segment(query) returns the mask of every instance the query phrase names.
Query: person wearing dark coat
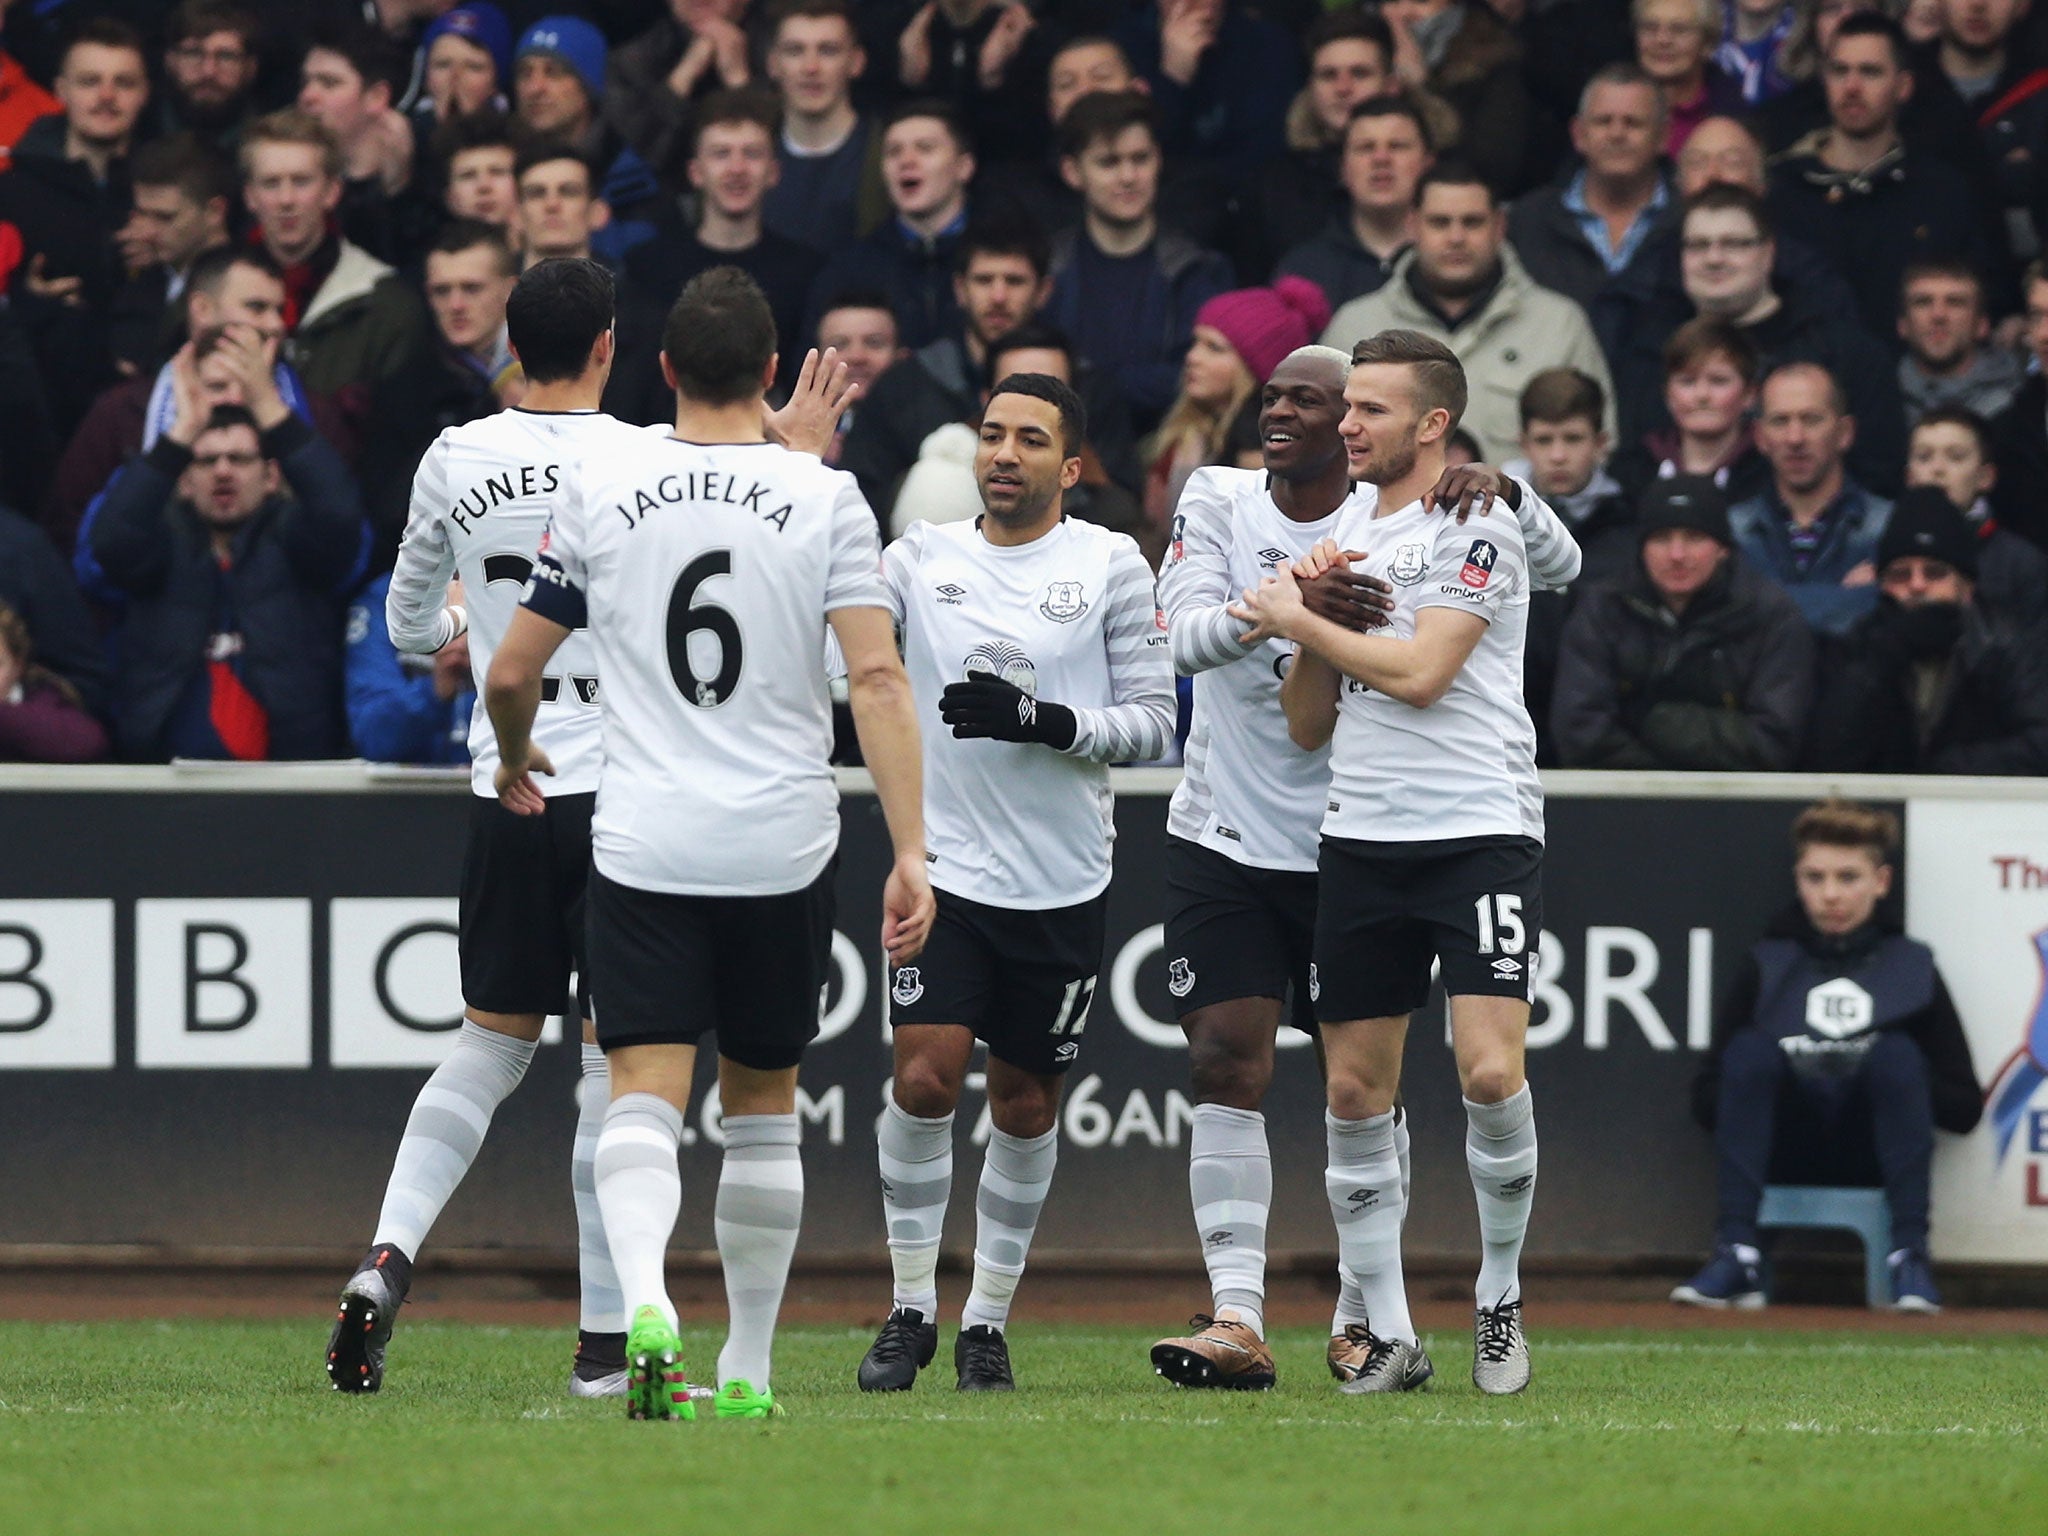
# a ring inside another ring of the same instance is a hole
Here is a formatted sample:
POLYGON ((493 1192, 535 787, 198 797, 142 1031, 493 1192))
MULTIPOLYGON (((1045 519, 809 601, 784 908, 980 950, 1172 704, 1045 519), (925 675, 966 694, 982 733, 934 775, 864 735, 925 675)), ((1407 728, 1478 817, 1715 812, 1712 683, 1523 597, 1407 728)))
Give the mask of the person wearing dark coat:
POLYGON ((1895 21, 1867 11, 1841 22, 1830 45, 1826 68, 1829 123, 1796 141, 1772 163, 1770 206, 1776 228, 1820 251, 1854 288, 1863 326, 1876 337, 1891 338, 1895 332, 1904 272, 1916 261, 1958 260, 1984 275, 1993 292, 2009 292, 2010 278, 1991 270, 2005 263, 1984 210, 1975 205, 1959 170, 1907 145, 1900 133, 1898 116, 1917 79, 1905 66, 1905 43, 1895 21))
POLYGON ((60 557, 40 528, 16 512, 0 506, 0 603, 21 617, 39 663, 70 685, 88 712, 104 710, 107 680, 105 658, 90 614, 67 562, 60 557))
POLYGON ((250 407, 219 407, 203 419, 199 385, 186 364, 178 383, 180 412, 168 432, 118 475, 81 530, 82 553, 100 584, 126 601, 117 647, 112 710, 118 756, 135 762, 187 757, 244 760, 318 759, 343 755, 342 654, 344 600, 366 566, 369 535, 351 477, 335 452, 263 385, 261 350, 251 346, 250 407))
POLYGON ((69 436, 97 391, 114 377, 107 309, 126 276, 115 239, 129 220, 133 198, 127 163, 135 126, 148 99, 148 78, 142 41, 124 25, 104 20, 87 23, 65 48, 54 89, 66 110, 33 123, 16 144, 0 182, 0 226, 13 225, 21 245, 21 270, 7 284, 41 371, 51 417, 60 437, 69 436))
POLYGON ((1704 475, 1661 479, 1646 493, 1639 513, 1640 561, 1626 582, 1586 592, 1565 627, 1552 708, 1552 730, 1563 765, 1574 767, 1759 771, 1791 766, 1812 687, 1812 641, 1796 607, 1784 591, 1751 569, 1734 552, 1723 493, 1704 475))
POLYGON ((1285 117, 1305 74, 1301 47, 1283 27, 1238 0, 1198 0, 1208 26, 1191 43, 1184 32, 1167 33, 1161 6, 1149 0, 1126 7, 1112 31, 1159 108, 1161 145, 1172 158, 1206 162, 1233 172, 1248 172, 1285 150, 1285 117))
POLYGON ((1877 549, 1880 596, 1873 612, 1837 645, 1825 664, 1808 747, 1808 767, 1823 772, 2048 775, 2048 659, 2039 630, 2016 632, 1988 614, 1974 597, 1980 545, 1975 529, 1939 489, 1918 486, 1903 493, 1877 549))
POLYGON ((1893 1307, 1904 1312, 1940 1310, 1927 1248, 1934 1131, 1967 1134, 1981 1119, 1982 1099, 1966 1036, 1930 949, 1904 935, 1890 899, 1898 823, 1891 813, 1833 800, 1806 809, 1793 824, 1797 902, 1773 919, 1717 1008, 1711 1044, 1693 1085, 1693 1113, 1714 1136, 1719 1192, 1715 1255, 1696 1277, 1672 1293, 1673 1301, 1718 1308, 1756 1309, 1764 1304, 1758 1215, 1766 1183, 1878 1186, 1890 1205, 1893 1307))

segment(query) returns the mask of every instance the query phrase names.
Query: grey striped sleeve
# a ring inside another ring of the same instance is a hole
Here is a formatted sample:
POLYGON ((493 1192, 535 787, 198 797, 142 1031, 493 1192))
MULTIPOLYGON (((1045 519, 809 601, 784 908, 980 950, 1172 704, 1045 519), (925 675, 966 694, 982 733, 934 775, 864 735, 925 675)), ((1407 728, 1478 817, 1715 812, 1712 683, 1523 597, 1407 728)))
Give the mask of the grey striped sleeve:
POLYGON ((1174 543, 1159 578, 1159 599, 1169 621, 1171 663, 1177 672, 1190 676, 1243 658, 1258 647, 1239 638, 1246 625, 1230 617, 1225 607, 1239 596, 1231 582, 1228 564, 1231 528, 1224 490, 1208 471, 1198 470, 1189 479, 1176 507, 1174 543))
POLYGON ((447 502, 444 446, 438 439, 423 457, 413 483, 409 516, 387 593, 386 626, 394 648, 409 654, 431 654, 451 642, 458 632, 453 617, 445 606, 445 595, 456 564, 441 516, 447 502))
POLYGON ((1581 573, 1582 553, 1567 525, 1543 500, 1526 480, 1516 479, 1522 495, 1514 516, 1522 530, 1532 590, 1556 590, 1568 586, 1581 573))
POLYGON ((1104 625, 1113 703, 1103 708, 1075 708, 1076 736, 1067 753, 1099 762, 1151 761, 1164 755, 1172 741, 1177 717, 1176 694, 1162 614, 1157 603, 1151 571, 1133 540, 1117 535, 1117 547, 1111 558, 1104 625))

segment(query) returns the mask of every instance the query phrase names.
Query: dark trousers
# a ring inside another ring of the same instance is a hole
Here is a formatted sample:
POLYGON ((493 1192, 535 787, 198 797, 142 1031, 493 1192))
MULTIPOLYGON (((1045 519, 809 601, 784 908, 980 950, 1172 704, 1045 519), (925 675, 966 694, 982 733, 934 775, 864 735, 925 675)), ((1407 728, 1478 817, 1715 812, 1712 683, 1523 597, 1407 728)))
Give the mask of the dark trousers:
POLYGON ((1926 1250, 1933 1129, 1929 1073, 1924 1055, 1910 1037, 1881 1031, 1860 1061, 1835 1075, 1800 1075, 1776 1040, 1753 1028, 1731 1037, 1724 1054, 1715 1140, 1718 1171, 1720 1243, 1757 1244, 1757 1216, 1765 1183, 1883 1187, 1890 1205, 1893 1247, 1926 1250))

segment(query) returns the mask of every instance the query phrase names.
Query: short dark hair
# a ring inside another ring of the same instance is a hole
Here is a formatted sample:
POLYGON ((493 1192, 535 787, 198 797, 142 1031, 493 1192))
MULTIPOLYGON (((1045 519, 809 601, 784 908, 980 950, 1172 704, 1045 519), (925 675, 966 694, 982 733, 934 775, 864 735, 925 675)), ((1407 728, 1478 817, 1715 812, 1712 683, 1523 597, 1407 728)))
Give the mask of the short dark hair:
POLYGON ((1420 207, 1429 189, 1434 186, 1463 187, 1478 187, 1485 192, 1489 208, 1496 210, 1501 206, 1499 196, 1492 184, 1472 163, 1459 157, 1447 156, 1435 164, 1418 179, 1415 194, 1415 206, 1420 207))
POLYGON ((1699 316, 1676 327, 1661 350, 1663 376, 1666 381, 1716 355, 1727 357, 1745 384, 1753 388, 1758 384, 1761 372, 1761 357, 1754 343, 1741 329, 1718 317, 1699 316))
POLYGON ((1040 279, 1048 275, 1051 257, 1047 237, 1036 222, 1020 218, 987 218, 970 223, 959 244, 955 259, 955 271, 964 275, 972 259, 978 255, 1014 256, 1027 261, 1040 279))
POLYGON ((217 295, 230 270, 238 266, 253 268, 281 283, 285 280, 282 268, 264 247, 253 245, 230 244, 205 251, 195 258, 188 271, 184 294, 203 293, 210 298, 217 295))
POLYGON ((1359 122, 1388 117, 1397 117, 1407 120, 1415 126, 1425 151, 1434 152, 1434 136, 1425 115, 1412 99, 1404 95, 1388 94, 1365 99, 1354 106, 1346 122, 1344 138, 1347 142, 1351 127, 1359 122))
POLYGON ((514 169, 515 184, 536 166, 563 160, 574 161, 584 168, 592 197, 598 196, 601 183, 599 172, 589 157, 573 144, 562 138, 517 136, 515 140, 517 150, 514 169))
POLYGON ((597 339, 614 325, 617 291, 612 273, 599 262, 577 257, 554 257, 541 260, 521 274, 506 304, 507 336, 529 383, 570 381, 583 375, 597 339))
POLYGON ((770 10, 769 38, 772 42, 779 34, 783 25, 792 19, 839 19, 845 23, 857 46, 860 42, 859 29, 852 6, 845 0, 783 0, 770 10))
POLYGON ((1086 410, 1081 398, 1070 384, 1045 374, 1015 373, 999 379, 989 393, 990 404, 998 396, 1009 394, 1039 399, 1055 406, 1059 417, 1063 454, 1067 458, 1078 457, 1086 440, 1086 410))
POLYGON ((780 129, 781 117, 779 105, 775 97, 753 86, 717 90, 708 94, 697 104, 690 136, 691 155, 695 155, 705 131, 713 126, 748 124, 760 127, 768 137, 772 148, 780 129))
POLYGON ((256 436, 260 446, 263 435, 261 427, 248 407, 238 404, 221 404, 213 407, 200 433, 241 427, 245 427, 256 436))
POLYGON ((519 271, 519 258, 512 248, 505 231, 499 226, 474 219, 456 218, 445 223, 437 234, 429 249, 429 254, 453 255, 480 247, 488 247, 498 259, 501 275, 510 277, 519 271))
POLYGON ((1312 68, 1315 56, 1323 48, 1337 41, 1358 40, 1374 44, 1380 49, 1384 63, 1391 66, 1394 55, 1394 44, 1390 27, 1378 12, 1353 9, 1327 11, 1313 23, 1304 35, 1303 51, 1312 68))
POLYGON ((1919 417, 1908 432, 1909 445, 1914 434, 1925 427, 1949 425, 1959 427, 1970 433, 1976 442, 1981 459, 1988 464, 1994 459, 1994 448, 1989 424, 1982 415, 1963 406, 1950 405, 1933 408, 1919 417))
POLYGON ((1835 44, 1846 38, 1862 36, 1882 37, 1889 45, 1895 69, 1911 71, 1910 44, 1899 21, 1878 9, 1866 9, 1857 11, 1845 17, 1838 23, 1828 47, 1830 53, 1835 44))
POLYGON ((1704 188, 1685 201, 1681 224, 1695 212, 1733 210, 1742 212, 1751 219, 1760 237, 1767 240, 1775 239, 1775 229, 1764 201, 1747 188, 1724 183, 1715 183, 1704 188))
POLYGON ((430 139, 430 152, 444 173, 458 154, 486 147, 516 149, 517 143, 510 117, 488 106, 473 112, 452 115, 436 126, 430 139))
POLYGON ((71 54, 78 47, 88 45, 131 51, 138 55, 147 70, 152 54, 141 32, 129 24, 111 16, 99 16, 86 21, 66 38, 60 51, 58 67, 60 74, 68 62, 71 54))
POLYGON ((1581 419, 1590 421, 1597 433, 1603 426, 1606 400, 1605 391, 1598 380, 1574 368, 1557 367, 1537 372, 1523 389, 1519 401, 1521 422, 1524 432, 1536 422, 1555 423, 1581 419))
POLYGON ((1465 372, 1455 353, 1442 341, 1418 331, 1393 328, 1362 339, 1352 350, 1351 366, 1398 365, 1409 367, 1414 373, 1417 404, 1423 414, 1441 407, 1449 412, 1451 429, 1457 428, 1468 405, 1468 388, 1465 372))
POLYGON ((183 0, 166 20, 164 37, 167 48, 223 32, 235 32, 252 53, 258 49, 262 39, 261 23, 253 9, 232 0, 183 0))
POLYGON ((1929 278, 1944 278, 1968 283, 1974 288, 1980 310, 1986 306, 1986 285, 1982 274, 1971 264, 1958 258, 1930 257, 1909 262, 1903 271, 1900 284, 1901 305, 1914 282, 1929 278))
POLYGON ((883 121, 881 134, 884 138, 890 130, 904 122, 915 119, 928 118, 938 121, 945 129, 960 153, 972 153, 972 140, 960 111, 950 103, 939 98, 925 97, 912 99, 901 103, 888 112, 883 121))
POLYGON ((662 350, 675 374, 679 394, 691 401, 712 406, 739 404, 760 393, 767 368, 777 352, 777 333, 772 310, 763 291, 751 276, 734 266, 724 265, 709 269, 688 281, 669 313, 664 328, 662 350))
POLYGON ((1094 91, 1077 98, 1060 120, 1057 130, 1058 151, 1062 159, 1079 159, 1096 141, 1114 138, 1133 127, 1143 127, 1157 143, 1159 135, 1157 110, 1149 94, 1132 90, 1119 92, 1094 91))
POLYGON ((862 309, 886 311, 895 319, 895 305, 891 297, 881 288, 848 288, 832 292, 818 310, 819 317, 841 309, 862 309))
POLYGON ((361 79, 365 90, 383 83, 394 105, 404 91, 410 62, 378 29, 357 20, 349 20, 315 28, 306 48, 307 55, 317 50, 333 53, 344 59, 361 79))
POLYGON ((1026 350, 1047 350, 1064 352, 1072 362, 1075 358, 1075 351, 1066 333, 1056 326, 1044 321, 1032 320, 1022 323, 1003 333, 987 346, 987 355, 990 372, 999 376, 1001 371, 996 365, 1001 357, 1012 352, 1026 350))
POLYGON ((232 204, 239 185, 234 166, 197 135, 184 131, 138 145, 130 160, 130 181, 135 186, 174 186, 188 201, 201 206, 218 197, 232 204))

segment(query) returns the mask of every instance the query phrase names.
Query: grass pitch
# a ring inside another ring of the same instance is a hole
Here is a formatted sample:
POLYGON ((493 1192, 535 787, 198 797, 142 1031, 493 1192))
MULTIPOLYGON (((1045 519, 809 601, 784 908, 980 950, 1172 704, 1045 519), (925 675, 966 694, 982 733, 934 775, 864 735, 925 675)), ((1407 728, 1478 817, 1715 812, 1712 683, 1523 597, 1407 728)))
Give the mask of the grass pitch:
MULTIPOLYGON (((570 1401, 565 1394, 566 1332, 401 1321, 384 1392, 368 1399, 333 1395, 317 1367, 325 1320, 302 1324, 193 1322, 79 1326, 0 1323, 0 1528, 10 1535, 263 1532, 263 1536, 661 1532, 1085 1536, 1127 1532, 1320 1533, 1853 1532, 1860 1536, 2038 1529, 2048 1506, 2048 1339, 1840 1334, 1610 1333, 1534 1332, 1536 1382, 1523 1398, 1485 1399, 1469 1384, 1470 1337, 1430 1335, 1436 1389, 1390 1400, 1340 1398, 1322 1369, 1319 1332, 1277 1333, 1280 1387, 1268 1395, 1175 1391, 1148 1375, 1144 1330, 1018 1325, 1012 1343, 1022 1390, 1008 1398, 962 1397, 951 1391, 950 1338, 914 1393, 863 1398, 851 1381, 868 1336, 847 1329, 785 1328, 778 1342, 777 1392, 792 1414, 778 1423, 627 1424, 620 1404, 570 1401)), ((719 1336, 697 1328, 684 1334, 692 1375, 710 1375, 719 1336)))

